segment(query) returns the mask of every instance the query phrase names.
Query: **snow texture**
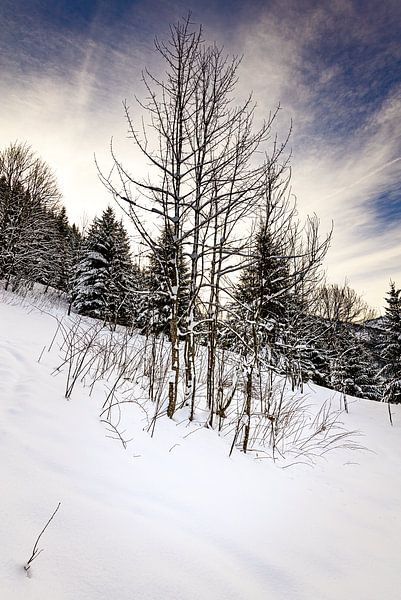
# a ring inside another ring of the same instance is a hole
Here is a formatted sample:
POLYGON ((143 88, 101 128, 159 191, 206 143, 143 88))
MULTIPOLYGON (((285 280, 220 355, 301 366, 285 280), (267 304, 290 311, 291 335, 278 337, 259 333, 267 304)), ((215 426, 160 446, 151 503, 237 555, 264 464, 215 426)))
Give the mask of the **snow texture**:
MULTIPOLYGON (((370 451, 337 450, 313 469, 300 465, 285 470, 264 459, 259 461, 236 452, 229 458, 229 441, 206 429, 165 418, 159 419, 153 439, 144 429, 143 414, 132 404, 124 412, 125 438, 132 438, 125 451, 120 441, 110 439, 98 416, 107 391, 98 385, 91 394, 78 384, 69 400, 64 399, 65 375, 50 375, 59 360, 56 345, 48 352, 56 324, 50 315, 21 306, 13 295, 3 295, 0 311, 0 464, 1 484, 0 517, 0 598, 6 600, 376 600, 399 600, 401 593, 401 407, 393 406, 394 428, 389 425, 386 406, 371 401, 349 399, 350 414, 345 416, 348 427, 364 433, 363 443, 370 451), (31 554, 35 539, 60 501, 61 507, 39 542, 43 551, 32 564, 30 578, 22 568, 31 554)), ((309 392, 318 405, 333 393, 313 385, 309 392)))

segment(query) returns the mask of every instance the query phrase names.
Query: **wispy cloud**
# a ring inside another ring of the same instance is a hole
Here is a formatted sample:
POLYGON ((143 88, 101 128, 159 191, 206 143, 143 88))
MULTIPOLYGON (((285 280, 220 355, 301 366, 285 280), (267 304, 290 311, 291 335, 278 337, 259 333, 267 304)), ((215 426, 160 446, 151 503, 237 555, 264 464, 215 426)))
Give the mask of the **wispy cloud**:
MULTIPOLYGON (((401 247, 397 193, 401 172, 401 69, 396 67, 401 59, 401 6, 394 0, 385 2, 337 0, 324 2, 270 1, 216 3, 211 0, 193 11, 193 21, 204 23, 206 37, 224 44, 228 52, 245 54, 240 71, 240 96, 253 89, 260 119, 280 101, 282 106, 278 128, 283 136, 293 119, 293 187, 302 214, 316 212, 321 219, 323 230, 328 230, 334 220, 335 232, 328 260, 329 277, 340 280, 347 276, 359 291, 365 290, 371 302, 379 306, 390 276, 401 284, 401 247)), ((79 15, 55 11, 55 3, 38 0, 21 0, 16 5, 4 0, 0 9, 0 37, 3 76, 0 85, 2 108, 0 115, 0 141, 2 146, 15 139, 27 140, 56 170, 70 215, 76 220, 83 210, 91 216, 110 200, 97 178, 92 155, 95 151, 103 165, 107 164, 109 139, 114 136, 122 153, 135 168, 141 168, 140 160, 126 139, 126 125, 122 115, 121 100, 141 92, 141 69, 146 65, 157 70, 161 67, 153 50, 154 34, 166 34, 169 23, 186 14, 189 7, 185 1, 140 0, 134 3, 121 0, 115 3, 85 2, 79 15)))
MULTIPOLYGON (((400 238, 398 231, 401 218, 401 72, 397 73, 396 62, 401 50, 388 33, 401 13, 399 5, 394 5, 391 25, 384 9, 376 6, 373 14, 367 3, 365 12, 358 12, 358 3, 342 2, 301 4, 292 2, 262 12, 257 22, 242 28, 240 37, 245 51, 244 69, 246 84, 253 88, 262 108, 281 101, 287 122, 290 114, 294 119, 293 148, 293 186, 301 213, 316 212, 321 219, 323 230, 327 230, 334 221, 334 238, 328 258, 329 277, 334 280, 348 279, 361 291, 365 291, 372 304, 380 306, 390 275, 401 283, 400 238), (398 190, 400 194, 399 207, 395 198, 398 190)), ((401 27, 401 18, 398 22, 398 35, 401 27)))

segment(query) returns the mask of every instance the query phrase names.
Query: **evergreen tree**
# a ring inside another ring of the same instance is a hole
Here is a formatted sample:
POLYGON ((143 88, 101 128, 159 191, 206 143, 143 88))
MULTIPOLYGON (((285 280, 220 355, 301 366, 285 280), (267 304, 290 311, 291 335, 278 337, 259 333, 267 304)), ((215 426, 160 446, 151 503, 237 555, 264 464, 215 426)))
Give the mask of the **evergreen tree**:
POLYGON ((345 393, 359 397, 372 400, 380 400, 380 392, 378 376, 378 372, 375 366, 373 358, 366 345, 360 339, 353 344, 347 363, 347 376, 345 393))
POLYGON ((83 234, 75 224, 73 224, 68 226, 68 230, 64 233, 67 237, 66 264, 61 276, 61 287, 67 294, 71 298, 74 285, 78 262, 80 258, 84 240, 83 234))
POLYGON ((336 357, 333 361, 331 386, 335 389, 345 394, 366 399, 379 400, 379 391, 378 374, 371 354, 368 347, 358 335, 345 326, 342 335, 341 346, 338 347, 338 353, 336 357))
POLYGON ((290 301, 290 291, 291 287, 290 278, 289 260, 285 255, 284 249, 275 242, 273 236, 266 225, 262 223, 255 237, 250 262, 242 273, 235 295, 235 301, 234 310, 242 324, 242 335, 246 336, 246 332, 251 324, 256 326, 260 346, 271 354, 270 359, 276 364, 279 360, 280 354, 284 351, 283 338, 288 322, 288 314, 290 301))
MULTIPOLYGON (((158 239, 156 249, 150 257, 147 279, 150 292, 147 310, 150 330, 154 333, 164 333, 169 334, 169 324, 171 313, 171 298, 172 282, 175 280, 173 276, 173 270, 175 266, 173 247, 173 234, 171 229, 167 227, 162 232, 158 239)), ((188 311, 189 295, 189 274, 187 266, 181 250, 179 255, 178 262, 179 275, 177 279, 180 283, 177 291, 178 301, 178 323, 179 329, 184 330, 186 326, 186 319, 188 311)))
POLYGON ((74 310, 81 314, 113 322, 128 325, 131 321, 132 282, 131 277, 132 265, 131 261, 128 236, 121 222, 117 221, 113 209, 109 206, 103 213, 101 217, 95 219, 87 234, 76 269, 75 279, 72 294, 72 298, 74 310))
POLYGON ((281 351, 285 367, 284 372, 291 376, 292 382, 302 386, 302 383, 310 380, 321 386, 330 387, 329 375, 330 371, 330 353, 326 341, 327 325, 321 319, 309 314, 299 299, 289 312, 286 329, 283 336, 283 347, 281 351))
POLYGON ((64 291, 68 291, 69 285, 74 264, 74 257, 76 256, 75 243, 76 243, 75 232, 77 231, 79 240, 79 234, 78 230, 69 224, 65 207, 63 206, 57 213, 53 213, 53 227, 54 231, 53 242, 53 255, 56 260, 53 269, 51 285, 56 288, 64 291))
POLYGON ((395 284, 391 281, 389 293, 386 299, 387 305, 385 311, 384 337, 380 350, 380 355, 383 365, 381 371, 381 375, 383 379, 383 399, 388 402, 393 403, 401 403, 401 300, 400 296, 401 290, 395 288, 395 284))

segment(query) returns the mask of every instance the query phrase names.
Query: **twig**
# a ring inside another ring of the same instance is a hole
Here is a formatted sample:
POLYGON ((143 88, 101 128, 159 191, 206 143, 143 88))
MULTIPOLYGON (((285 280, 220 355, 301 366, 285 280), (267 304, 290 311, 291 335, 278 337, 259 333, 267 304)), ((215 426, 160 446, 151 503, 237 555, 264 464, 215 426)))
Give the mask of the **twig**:
POLYGON ((47 522, 43 529, 42 529, 35 542, 32 553, 29 559, 25 565, 24 566, 24 570, 28 573, 30 568, 33 561, 43 550, 44 549, 38 550, 38 544, 41 537, 47 528, 57 512, 61 504, 61 502, 59 502, 56 508, 47 522))

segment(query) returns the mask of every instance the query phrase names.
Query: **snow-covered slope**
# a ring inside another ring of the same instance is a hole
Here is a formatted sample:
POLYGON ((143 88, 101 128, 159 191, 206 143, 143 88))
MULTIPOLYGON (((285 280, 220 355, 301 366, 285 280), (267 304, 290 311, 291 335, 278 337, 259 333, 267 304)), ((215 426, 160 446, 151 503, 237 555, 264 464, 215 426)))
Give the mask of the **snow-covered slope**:
MULTIPOLYGON (((88 390, 77 384, 69 401, 64 398, 65 376, 50 373, 59 362, 56 343, 51 352, 41 351, 50 344, 56 324, 50 315, 20 305, 7 295, 0 305, 0 600, 395 600, 401 597, 401 411, 394 407, 394 428, 389 427, 386 406, 368 401, 350 399, 350 414, 343 417, 347 427, 361 431, 367 451, 336 450, 312 469, 300 464, 284 470, 267 459, 258 461, 237 452, 228 458, 229 442, 211 431, 160 418, 154 438, 143 430, 143 416, 136 405, 127 406, 124 417, 127 436, 133 438, 125 450, 118 440, 111 439, 98 414, 106 393, 99 386, 89 397, 88 390), (30 578, 23 569, 36 538, 58 503, 62 505, 40 540, 39 547, 45 549, 32 564, 30 578)), ((313 386, 308 392, 318 404, 333 393, 313 386)))

